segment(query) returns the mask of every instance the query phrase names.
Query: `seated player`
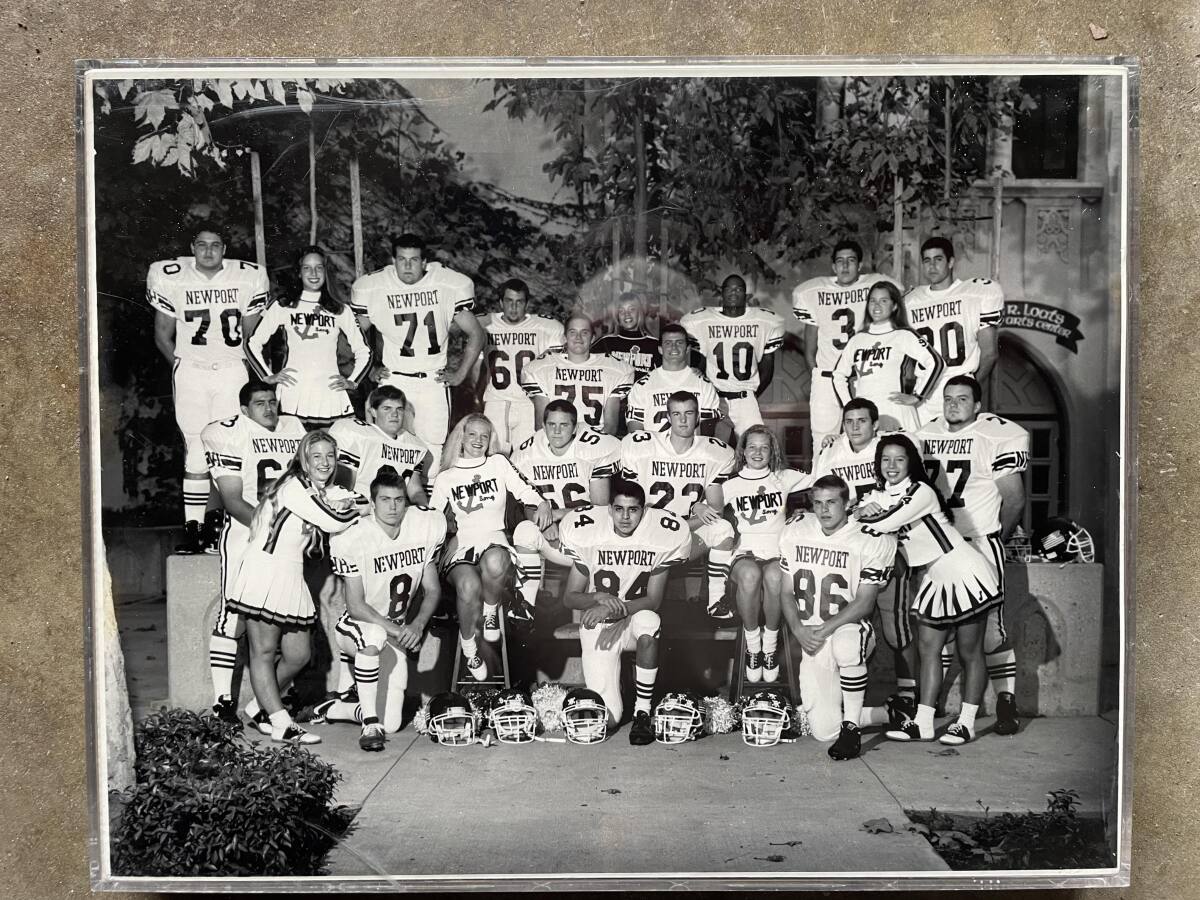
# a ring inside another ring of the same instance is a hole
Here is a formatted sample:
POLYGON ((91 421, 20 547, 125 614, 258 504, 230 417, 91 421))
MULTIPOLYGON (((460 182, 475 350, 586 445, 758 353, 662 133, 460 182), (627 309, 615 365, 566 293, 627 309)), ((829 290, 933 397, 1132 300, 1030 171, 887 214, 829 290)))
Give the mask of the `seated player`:
POLYGON ((609 499, 609 480, 619 458, 620 444, 617 439, 577 425, 577 410, 567 400, 557 399, 547 405, 541 429, 518 448, 511 457, 514 467, 541 492, 543 498, 551 503, 552 523, 542 532, 530 521, 519 523, 512 534, 520 571, 518 586, 525 613, 530 616, 542 583, 542 555, 559 565, 570 567, 571 561, 558 550, 559 542, 558 523, 570 510, 585 505, 607 506, 609 499))
POLYGON ((657 674, 660 619, 656 610, 661 606, 669 565, 688 559, 691 539, 684 523, 671 513, 647 508, 645 494, 638 484, 618 479, 612 485, 610 506, 586 507, 571 512, 559 525, 563 549, 573 562, 563 605, 581 612, 579 629, 585 685, 602 696, 614 728, 621 720, 623 708, 620 686, 620 652, 635 650, 636 703, 629 737, 631 745, 653 744, 655 737, 651 716, 653 692, 657 674))
POLYGON ((781 604, 788 626, 803 648, 799 671, 800 690, 814 736, 821 741, 835 740, 828 753, 835 760, 853 759, 860 754, 860 725, 885 724, 890 716, 881 708, 864 709, 868 660, 874 649, 874 630, 870 622, 878 591, 889 580, 897 543, 894 536, 875 533, 848 518, 849 488, 838 476, 823 476, 812 487, 813 512, 803 514, 785 526, 779 543, 780 565, 783 575, 781 604))
POLYGON ((605 434, 616 435, 621 424, 621 406, 633 383, 633 369, 624 362, 591 351, 592 325, 586 316, 575 314, 566 321, 565 353, 551 353, 526 365, 522 374, 522 386, 533 401, 536 423, 542 422, 546 406, 552 399, 563 398, 574 405, 582 422, 605 434))
POLYGON ((440 603, 441 589, 437 565, 446 534, 446 521, 443 513, 408 504, 406 479, 389 466, 382 467, 369 486, 373 512, 330 541, 334 572, 345 581, 346 610, 335 625, 341 651, 351 655, 359 704, 336 698, 318 705, 315 712, 327 721, 358 721, 363 726, 359 746, 366 751, 383 750, 386 734, 400 730, 408 675, 408 655, 419 651, 427 624, 440 603), (386 693, 379 699, 378 684, 385 661, 386 693), (418 594, 422 599, 414 615, 412 602, 418 594))
POLYGON ((533 522, 539 530, 552 524, 551 505, 513 466, 508 458, 496 452, 497 440, 490 421, 481 414, 469 414, 457 423, 447 440, 431 497, 430 507, 453 517, 456 531, 443 554, 442 570, 456 590, 461 646, 470 674, 479 682, 487 678, 486 664, 478 653, 476 630, 482 616, 483 636, 489 642, 500 641, 500 599, 517 558, 505 532, 505 515, 509 497, 536 509, 533 522))
POLYGON ((674 392, 685 391, 695 394, 700 404, 702 428, 716 423, 721 417, 720 400, 715 387, 700 371, 690 366, 689 338, 685 329, 677 323, 669 323, 662 328, 660 339, 661 365, 639 379, 629 393, 626 426, 629 432, 644 430, 667 431, 670 427, 666 401, 674 392))
POLYGON ((377 473, 383 466, 390 466, 405 479, 410 502, 424 504, 427 500, 426 481, 432 465, 432 456, 429 447, 418 437, 404 428, 408 405, 405 394, 397 387, 385 384, 377 387, 367 396, 366 411, 370 423, 354 418, 339 419, 330 427, 330 434, 338 441, 339 463, 349 469, 353 476, 352 488, 365 497, 377 473))
POLYGON ((246 630, 240 616, 228 607, 235 577, 248 541, 255 509, 266 490, 291 461, 306 431, 299 417, 280 414, 275 386, 251 379, 239 391, 240 414, 232 418, 211 423, 202 430, 201 437, 210 474, 220 495, 226 512, 218 543, 221 567, 220 584, 222 601, 209 642, 210 669, 214 688, 214 713, 224 721, 239 725, 232 685, 239 640, 246 630))
POLYGON ((735 540, 734 528, 721 516, 725 503, 721 486, 733 474, 734 452, 718 439, 698 435, 699 405, 695 395, 680 391, 669 398, 670 432, 635 432, 621 440, 621 475, 641 485, 647 494, 647 501, 652 508, 668 510, 688 522, 695 536, 691 555, 694 559, 708 550, 708 615, 715 620, 733 619, 733 613, 724 600, 735 540))
POLYGON ((774 683, 779 676, 778 645, 780 618, 779 595, 781 575, 779 565, 779 538, 785 523, 788 497, 801 488, 808 476, 787 466, 775 435, 763 425, 753 425, 742 434, 738 443, 735 462, 736 474, 722 486, 726 508, 732 516, 738 535, 731 574, 735 587, 735 601, 743 627, 746 646, 745 668, 747 681, 774 683))

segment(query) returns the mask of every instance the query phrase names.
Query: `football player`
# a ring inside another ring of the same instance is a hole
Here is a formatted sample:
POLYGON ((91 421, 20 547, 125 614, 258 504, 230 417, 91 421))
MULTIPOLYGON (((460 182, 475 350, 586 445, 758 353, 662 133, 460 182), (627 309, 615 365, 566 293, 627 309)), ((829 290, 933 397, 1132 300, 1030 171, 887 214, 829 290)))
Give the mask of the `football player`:
POLYGON ((621 293, 615 311, 616 322, 618 327, 616 331, 599 337, 593 345, 592 351, 624 362, 633 369, 635 380, 645 377, 650 371, 661 363, 659 341, 645 331, 643 302, 639 294, 632 292, 621 293))
POLYGON ((942 414, 942 388, 949 378, 962 374, 972 375, 982 383, 988 378, 997 358, 998 331, 1003 317, 1004 297, 1001 285, 987 278, 973 278, 965 281, 954 278, 955 257, 952 241, 943 237, 931 237, 920 246, 922 267, 927 283, 916 287, 905 296, 904 302, 910 326, 943 358, 946 369, 920 409, 921 422, 928 421, 942 414))
MULTIPOLYGON (((1004 542, 1022 519, 1025 503, 1023 473, 1028 467, 1030 435, 1022 426, 992 414, 982 414, 982 390, 978 381, 967 374, 948 379, 943 390, 944 416, 933 420, 916 435, 926 470, 955 513, 954 527, 991 562, 997 574, 1001 594, 1004 587, 1004 542)), ((982 643, 988 672, 996 697, 996 734, 1015 734, 1019 725, 1015 696, 1016 655, 1004 626, 1003 602, 990 609, 982 643)), ((948 650, 943 650, 943 670, 948 669, 951 657, 948 650)))
POLYGON ((609 480, 619 460, 620 442, 615 438, 578 425, 578 415, 574 406, 565 400, 557 399, 547 405, 541 429, 523 443, 511 456, 514 467, 551 503, 552 523, 542 532, 529 521, 518 524, 513 534, 519 569, 518 589, 526 616, 530 616, 542 583, 542 555, 557 564, 570 567, 571 563, 558 549, 558 523, 570 510, 586 505, 606 506, 609 501, 609 480))
POLYGON ((720 309, 700 309, 685 315, 680 322, 694 343, 694 347, 703 358, 705 373, 727 404, 727 416, 735 433, 740 434, 752 425, 763 423, 757 399, 765 390, 773 377, 774 353, 782 346, 784 333, 783 323, 779 316, 769 310, 748 307, 746 283, 740 276, 730 275, 722 284, 722 300, 720 309))
POLYGON ((721 416, 720 399, 714 386, 701 372, 690 366, 689 335, 679 323, 669 323, 662 328, 659 342, 661 359, 661 365, 639 379, 629 393, 626 426, 629 432, 644 430, 667 431, 670 427, 667 406, 667 399, 676 391, 686 391, 695 395, 700 403, 702 428, 718 421, 721 416))
POLYGON ((246 546, 255 509, 266 490, 291 461, 305 433, 304 425, 296 416, 280 415, 275 386, 253 379, 243 385, 238 394, 240 413, 235 417, 210 423, 200 432, 209 472, 221 498, 225 511, 219 542, 221 602, 209 641, 210 670, 214 689, 214 713, 224 721, 239 724, 232 684, 239 638, 245 633, 245 625, 238 614, 227 607, 237 572, 246 546))
POLYGON ((731 448, 718 439, 698 435, 699 404, 695 395, 680 391, 667 399, 671 428, 668 432, 635 432, 622 439, 620 464, 622 476, 641 485, 652 508, 668 510, 687 522, 694 533, 693 559, 708 550, 708 615, 715 620, 733 619, 733 613, 724 600, 735 540, 734 528, 721 516, 725 506, 722 484, 733 475, 735 458, 731 448))
POLYGON ((387 384, 376 387, 368 396, 365 407, 372 424, 353 418, 340 419, 331 426, 330 433, 338 442, 340 464, 346 467, 354 477, 351 486, 360 495, 366 496, 377 473, 384 466, 391 466, 405 480, 410 502, 420 505, 426 503, 428 474, 433 464, 431 449, 419 438, 404 429, 408 406, 407 396, 399 389, 387 384))
POLYGON ((818 478, 812 489, 813 512, 803 514, 785 526, 779 542, 779 564, 783 574, 781 604, 786 623, 804 650, 799 667, 799 685, 814 737, 823 741, 836 740, 827 753, 835 760, 855 759, 860 753, 860 726, 882 724, 890 720, 884 708, 864 709, 868 661, 875 647, 874 630, 870 622, 878 592, 888 582, 897 547, 895 536, 875 533, 848 519, 847 510, 851 494, 847 484, 834 475, 818 478))
POLYGON ((201 432, 211 422, 239 415, 239 390, 246 380, 243 330, 250 332, 267 303, 270 290, 267 272, 254 263, 225 258, 225 231, 206 222, 193 230, 192 255, 151 263, 146 282, 147 301, 155 311, 155 346, 172 366, 175 416, 185 444, 183 490, 185 538, 177 552, 197 553, 215 544, 222 516, 212 497, 201 432))
POLYGON ((478 380, 483 387, 484 413, 496 428, 501 452, 508 453, 535 432, 534 407, 521 385, 521 378, 525 365, 534 359, 549 353, 561 352, 564 347, 564 330, 562 324, 551 319, 528 313, 529 288, 523 280, 513 278, 500 286, 500 310, 484 316, 482 323, 487 334, 488 344, 484 356, 485 376, 478 380))
POLYGON ((627 363, 591 351, 592 325, 584 315, 572 315, 566 322, 565 352, 550 354, 527 364, 522 375, 522 386, 533 402, 535 410, 535 423, 542 424, 546 407, 552 399, 562 398, 574 404, 582 421, 589 427, 606 434, 615 435, 621 424, 621 406, 633 383, 633 370, 627 363))
POLYGON ((473 313, 474 289, 472 279, 437 262, 427 262, 425 242, 416 235, 404 234, 392 239, 393 264, 357 279, 352 286, 351 304, 365 335, 373 325, 381 338, 383 371, 378 381, 401 388, 412 407, 421 411, 413 420, 412 430, 430 449, 436 470, 449 425, 451 387, 459 385, 471 374, 487 336, 473 313), (458 367, 452 371, 446 364, 451 323, 460 327, 468 340, 458 367))
POLYGON ((611 506, 582 507, 561 520, 560 531, 563 548, 574 564, 567 583, 564 606, 580 612, 580 638, 585 685, 602 695, 614 728, 624 712, 620 684, 620 652, 635 650, 636 703, 629 738, 631 745, 653 744, 655 738, 651 715, 653 692, 657 676, 660 619, 657 610, 662 602, 669 566, 687 559, 691 543, 687 526, 671 512, 647 508, 644 491, 636 484, 619 479, 613 482, 611 506))
POLYGON ((373 513, 330 540, 334 572, 344 581, 346 609, 335 626, 341 651, 352 655, 354 679, 357 686, 358 705, 334 698, 318 705, 315 711, 327 721, 359 721, 362 726, 359 746, 366 751, 383 750, 386 735, 398 731, 402 724, 404 694, 408 679, 408 654, 415 654, 422 644, 425 630, 440 601, 441 588, 437 565, 447 529, 445 516, 440 512, 409 504, 405 478, 386 465, 375 476, 369 487, 373 513), (378 687, 384 656, 389 666, 383 704, 379 704, 378 687))
POLYGON ((902 285, 885 275, 861 272, 862 257, 861 245, 852 240, 842 240, 835 245, 832 255, 833 275, 817 276, 798 285, 792 292, 793 313, 804 326, 804 357, 811 370, 809 406, 814 457, 818 453, 826 436, 838 433, 840 406, 832 384, 833 370, 839 355, 864 319, 866 299, 871 287, 879 281, 890 281, 902 290, 902 285))

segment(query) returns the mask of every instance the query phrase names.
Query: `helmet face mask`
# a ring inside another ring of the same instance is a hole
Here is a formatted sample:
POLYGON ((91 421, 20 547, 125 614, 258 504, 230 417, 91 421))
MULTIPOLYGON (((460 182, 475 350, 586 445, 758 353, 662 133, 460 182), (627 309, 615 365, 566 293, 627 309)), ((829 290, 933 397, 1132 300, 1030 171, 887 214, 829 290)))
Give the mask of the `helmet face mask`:
POLYGON ((460 746, 473 743, 475 739, 475 718, 470 702, 460 695, 450 691, 433 697, 429 705, 429 728, 436 741, 440 744, 452 746, 460 746))
POLYGON ((667 744, 679 744, 699 737, 703 727, 703 717, 698 704, 687 693, 673 692, 664 696, 655 710, 654 717, 655 738, 657 742, 667 744))
POLYGON ((500 743, 521 744, 534 741, 537 730, 538 720, 536 711, 527 698, 519 689, 513 688, 501 693, 490 713, 490 722, 500 743))
POLYGON ((602 742, 606 739, 608 714, 606 706, 598 693, 585 688, 576 688, 568 692, 563 704, 563 725, 568 742, 579 744, 593 744, 602 742))
POLYGON ((1062 563, 1077 562, 1091 563, 1095 561, 1095 546, 1091 536, 1086 529, 1071 520, 1059 517, 1054 517, 1047 520, 1044 525, 1035 531, 1033 544, 1041 557, 1049 561, 1062 563))
POLYGON ((759 692, 751 697, 742 714, 742 734, 744 743, 750 746, 773 746, 780 742, 784 730, 790 722, 790 716, 784 703, 778 695, 771 692, 759 692))

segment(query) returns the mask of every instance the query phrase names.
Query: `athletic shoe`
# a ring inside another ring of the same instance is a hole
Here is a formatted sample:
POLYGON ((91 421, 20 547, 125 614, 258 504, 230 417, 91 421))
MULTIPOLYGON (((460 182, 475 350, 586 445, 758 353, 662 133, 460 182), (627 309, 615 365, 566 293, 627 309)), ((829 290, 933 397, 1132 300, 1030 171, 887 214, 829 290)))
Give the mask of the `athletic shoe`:
POLYGON ((773 683, 777 682, 779 675, 779 656, 778 651, 772 651, 768 652, 764 651, 762 655, 763 679, 764 683, 773 683))
POLYGON ((205 545, 202 524, 196 521, 187 521, 184 525, 184 537, 182 542, 175 547, 176 554, 191 555, 204 553, 205 545))
POLYGON ((260 709, 250 720, 251 724, 255 726, 262 734, 270 736, 273 732, 273 728, 268 715, 264 710, 260 709))
POLYGON ((307 731, 290 722, 287 727, 278 731, 272 731, 271 738, 273 742, 297 744, 315 744, 321 742, 320 736, 307 731))
POLYGON ((889 723, 892 729, 898 730, 902 728, 905 721, 915 718, 917 705, 915 698, 899 694, 893 694, 886 699, 886 707, 889 718, 889 723))
POLYGON ((352 685, 347 690, 335 695, 337 699, 343 702, 354 704, 359 703, 359 697, 356 685, 352 685))
POLYGON ((763 677, 763 655, 761 651, 757 652, 745 651, 745 679, 751 683, 757 683, 761 681, 763 677))
POLYGON ((244 727, 242 722, 238 714, 235 702, 230 697, 222 697, 216 702, 212 708, 213 715, 220 720, 229 724, 237 726, 239 729, 244 727))
POLYGON ((996 735, 1012 735, 1017 733, 1020 724, 1014 695, 1009 692, 1001 692, 997 698, 995 710, 996 721, 993 730, 996 735))
POLYGON ((836 741, 829 747, 828 754, 831 759, 840 761, 853 759, 859 757, 861 750, 861 740, 859 728, 856 724, 848 721, 842 721, 840 733, 836 741))
POLYGON ((483 636, 486 642, 495 643, 501 640, 500 621, 498 613, 484 613, 483 618, 483 636))
POLYGON ((631 745, 640 746, 651 744, 655 741, 654 730, 650 713, 643 711, 636 711, 631 724, 629 734, 629 741, 631 745))
POLYGON ((481 682, 487 679, 488 675, 486 665, 484 661, 480 656, 476 655, 466 660, 466 665, 472 676, 475 680, 481 682))
POLYGON ((216 555, 220 553, 219 543, 224 521, 224 513, 220 510, 211 510, 206 513, 202 528, 203 552, 212 555, 216 555))
POLYGON ((707 609, 707 614, 709 618, 717 621, 726 621, 734 619, 734 613, 722 598, 709 605, 707 609))
POLYGON ((933 740, 932 735, 928 737, 922 736, 919 726, 914 719, 907 719, 900 728, 886 730, 885 735, 888 739, 902 742, 913 741, 929 742, 933 740))
POLYGON ((973 738, 970 728, 960 723, 956 722, 950 725, 947 730, 939 739, 942 744, 957 746, 971 741, 973 738))
POLYGON ((327 721, 326 715, 335 703, 339 702, 339 698, 336 696, 322 701, 314 705, 307 706, 293 717, 295 721, 304 723, 323 724, 327 721))
POLYGON ((510 621, 525 623, 532 623, 534 620, 534 607, 518 595, 506 609, 506 615, 510 621))
POLYGON ((383 727, 379 722, 363 725, 359 743, 361 749, 368 752, 383 751, 386 741, 383 727))

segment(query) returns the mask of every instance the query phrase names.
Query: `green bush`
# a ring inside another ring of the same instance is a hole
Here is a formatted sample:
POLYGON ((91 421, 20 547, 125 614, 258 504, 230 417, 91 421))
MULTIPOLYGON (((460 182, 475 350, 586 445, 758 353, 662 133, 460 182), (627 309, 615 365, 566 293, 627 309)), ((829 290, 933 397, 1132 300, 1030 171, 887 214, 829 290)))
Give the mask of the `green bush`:
POLYGON ((150 717, 138 725, 135 736, 137 754, 136 785, 122 797, 123 813, 113 835, 113 869, 118 875, 183 876, 321 875, 327 854, 349 824, 353 811, 331 805, 334 789, 341 775, 330 765, 299 746, 257 746, 247 741, 240 730, 214 718, 175 708, 150 717))

